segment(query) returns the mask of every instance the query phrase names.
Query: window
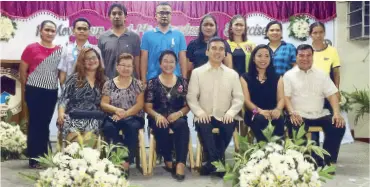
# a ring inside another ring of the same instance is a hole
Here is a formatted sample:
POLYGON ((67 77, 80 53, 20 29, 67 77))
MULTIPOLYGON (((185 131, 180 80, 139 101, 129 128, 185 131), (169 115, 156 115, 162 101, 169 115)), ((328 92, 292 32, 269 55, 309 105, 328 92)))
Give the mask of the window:
POLYGON ((349 33, 349 39, 351 40, 364 39, 369 39, 369 12, 370 2, 366 1, 359 1, 357 2, 348 2, 347 17, 349 33))

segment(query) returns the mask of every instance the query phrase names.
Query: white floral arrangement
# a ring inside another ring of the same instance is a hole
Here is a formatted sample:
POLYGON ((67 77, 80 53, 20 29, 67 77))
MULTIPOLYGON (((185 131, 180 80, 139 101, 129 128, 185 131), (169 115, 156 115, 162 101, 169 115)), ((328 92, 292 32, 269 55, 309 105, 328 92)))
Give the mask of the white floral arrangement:
POLYGON ((14 125, 1 121, 0 124, 0 136, 1 154, 1 158, 2 160, 13 159, 18 159, 23 153, 27 146, 26 140, 27 141, 26 135, 24 135, 20 128, 20 126, 15 124, 14 125))
POLYGON ((0 18, 0 41, 8 41, 12 38, 14 37, 16 29, 17 29, 17 24, 12 20, 10 18, 3 15, 1 15, 0 18))
POLYGON ((98 150, 82 146, 78 143, 75 142, 68 145, 63 152, 59 152, 52 156, 47 156, 44 158, 35 159, 42 163, 51 166, 44 171, 40 172, 35 186, 40 187, 48 186, 51 187, 99 187, 103 186, 116 187, 128 187, 129 183, 126 179, 123 171, 106 158, 100 159, 100 153, 98 150))
POLYGON ((301 187, 305 186, 310 187, 317 187, 322 186, 318 172, 314 169, 314 165, 306 160, 305 159, 302 153, 291 149, 285 150, 281 145, 274 143, 268 143, 264 148, 257 151, 252 154, 247 164, 239 171, 240 173, 239 179, 240 183, 240 187, 261 186, 265 187, 286 186, 294 186, 301 187))
POLYGON ((309 19, 305 16, 291 16, 289 20, 290 20, 290 24, 288 28, 289 32, 289 37, 292 37, 301 41, 306 41, 309 35, 309 19))

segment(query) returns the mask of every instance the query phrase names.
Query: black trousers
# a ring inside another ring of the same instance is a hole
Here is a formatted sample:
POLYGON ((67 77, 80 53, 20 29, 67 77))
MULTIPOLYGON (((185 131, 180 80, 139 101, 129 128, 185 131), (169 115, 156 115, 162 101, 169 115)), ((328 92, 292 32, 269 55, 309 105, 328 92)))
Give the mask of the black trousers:
MULTIPOLYGON (((324 132, 325 136, 323 147, 326 150, 330 153, 330 156, 325 156, 324 161, 328 164, 332 162, 336 162, 337 160, 341 142, 345 132, 345 127, 343 128, 339 128, 335 127, 335 124, 332 124, 332 115, 328 115, 317 119, 307 119, 303 118, 305 125, 305 130, 308 131, 309 127, 312 126, 321 126, 324 132)), ((292 131, 293 129, 297 131, 298 131, 299 127, 300 126, 295 126, 291 124, 290 120, 286 120, 288 121, 288 125, 289 135, 292 136, 292 131)), ((313 155, 319 165, 323 165, 322 161, 317 155, 313 155)))
MULTIPOLYGON (((313 132, 311 138, 312 140, 316 142, 317 145, 320 145, 320 133, 318 132, 313 132)), ((324 108, 329 110, 331 113, 332 115, 333 113, 333 111, 329 101, 325 98, 324 104, 324 108)))
POLYGON ((212 117, 210 123, 207 123, 195 122, 196 128, 201 142, 204 148, 203 150, 207 153, 208 157, 206 166, 210 168, 214 168, 214 167, 211 163, 214 161, 224 161, 225 157, 225 151, 231 140, 235 127, 235 121, 229 124, 223 124, 220 120, 219 122, 216 118, 212 117), (219 128, 219 134, 213 134, 212 131, 213 128, 219 128))
POLYGON ((152 129, 156 140, 156 145, 160 153, 164 157, 164 161, 168 162, 172 162, 172 156, 173 144, 175 148, 176 162, 178 163, 182 163, 186 164, 186 160, 188 152, 188 148, 189 138, 190 131, 188 126, 187 119, 182 117, 178 119, 174 122, 169 124, 167 128, 160 128, 156 126, 154 119, 150 118, 149 121, 149 125, 152 129), (169 132, 170 128, 175 133, 170 136, 169 132))
POLYGON ((129 156, 128 161, 133 164, 136 154, 136 150, 138 143, 138 135, 139 129, 143 128, 144 124, 144 119, 142 118, 136 117, 132 117, 128 119, 123 119, 116 122, 114 121, 109 117, 108 116, 104 122, 103 129, 103 133, 106 140, 110 143, 118 144, 119 143, 127 147, 129 151, 129 156), (121 129, 123 132, 124 137, 118 133, 121 129))
MULTIPOLYGON (((249 114, 245 114, 246 117, 245 122, 246 120, 246 125, 248 125, 251 129, 258 142, 261 141, 267 141, 266 137, 263 135, 262 131, 267 127, 269 122, 264 116, 260 114, 256 114, 252 122, 251 117, 251 115, 249 114)), ((284 137, 284 120, 283 116, 280 116, 280 118, 271 121, 272 125, 275 127, 273 133, 274 136, 284 137)))
POLYGON ((54 111, 57 100, 58 90, 52 90, 30 86, 26 85, 25 90, 25 97, 29 112, 29 120, 27 138, 27 152, 29 159, 29 164, 33 165, 38 162, 31 158, 37 158, 43 155, 48 152, 49 133, 50 135, 49 127, 54 111))

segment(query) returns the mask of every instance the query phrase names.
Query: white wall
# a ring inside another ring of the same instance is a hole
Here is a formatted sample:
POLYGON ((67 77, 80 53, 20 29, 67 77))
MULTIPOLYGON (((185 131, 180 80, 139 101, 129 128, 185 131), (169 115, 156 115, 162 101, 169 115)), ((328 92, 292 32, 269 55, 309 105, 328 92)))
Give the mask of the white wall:
MULTIPOLYGON (((352 41, 348 39, 347 18, 347 2, 337 2, 337 17, 335 20, 335 44, 334 44, 338 51, 340 57, 341 63, 341 80, 340 89, 346 91, 351 92, 355 90, 355 87, 361 89, 367 88, 369 85, 369 56, 367 56, 369 52, 369 40, 364 40, 352 41)), ((355 129, 355 137, 364 137, 369 138, 369 121, 368 117, 357 125, 355 128, 354 123, 354 112, 349 112, 349 121, 351 129, 355 129)))

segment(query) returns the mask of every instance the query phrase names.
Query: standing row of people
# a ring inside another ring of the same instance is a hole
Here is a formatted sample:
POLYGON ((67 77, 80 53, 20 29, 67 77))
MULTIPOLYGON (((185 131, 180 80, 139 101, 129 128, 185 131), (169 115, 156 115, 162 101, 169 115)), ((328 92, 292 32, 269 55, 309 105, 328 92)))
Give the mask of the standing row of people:
MULTIPOLYGON (((27 46, 22 55, 20 70, 22 84, 25 88, 25 97, 30 113, 28 137, 28 154, 31 159, 40 156, 46 152, 49 133, 49 125, 57 100, 58 77, 63 89, 63 93, 59 100, 58 113, 58 123, 65 139, 78 131, 83 132, 92 131, 97 133, 104 122, 103 132, 108 140, 128 146, 130 154, 125 167, 134 161, 138 130, 144 126, 144 108, 158 143, 159 150, 164 157, 167 169, 175 170, 177 180, 183 180, 189 132, 186 116, 190 109, 194 113, 196 127, 209 158, 207 164, 201 169, 201 173, 206 175, 216 170, 210 162, 224 159, 224 152, 230 141, 235 126, 233 119, 246 104, 245 123, 250 126, 258 141, 265 140, 261 131, 271 119, 275 127, 274 135, 283 136, 284 129, 283 110, 287 110, 290 131, 304 121, 307 129, 309 125, 322 125, 326 136, 324 146, 332 155, 326 162, 336 162, 341 138, 344 134, 343 119, 340 115, 338 103, 339 73, 339 59, 335 49, 324 44, 325 26, 319 22, 310 26, 310 34, 313 39, 313 48, 308 45, 301 45, 296 49, 293 45, 282 41, 282 24, 273 20, 266 27, 266 38, 270 41, 268 45, 256 45, 247 39, 245 17, 235 15, 230 22, 229 38, 226 42, 217 37, 217 22, 213 16, 207 15, 202 18, 198 37, 186 46, 184 35, 170 26, 172 9, 168 3, 160 3, 156 8, 156 18, 159 25, 155 29, 145 32, 142 39, 135 33, 127 30, 124 24, 127 14, 126 8, 120 4, 112 4, 108 12, 113 27, 99 38, 98 46, 90 45, 87 40, 91 24, 87 19, 79 18, 73 24, 73 31, 76 37, 76 43, 67 46, 66 50, 53 44, 57 26, 51 21, 44 21, 40 27, 41 41, 27 46), (168 132, 169 128, 173 129, 176 152, 176 164, 172 165, 172 146, 168 132), (220 136, 215 140, 212 134, 212 127, 220 128, 220 136), (331 113, 323 108, 325 97, 330 105, 331 113), (332 72, 335 85, 327 75, 332 72), (117 132, 123 129, 125 139, 117 132), (326 74, 316 68, 325 68, 326 74)), ((37 161, 30 159, 29 167, 38 167, 37 161)))

